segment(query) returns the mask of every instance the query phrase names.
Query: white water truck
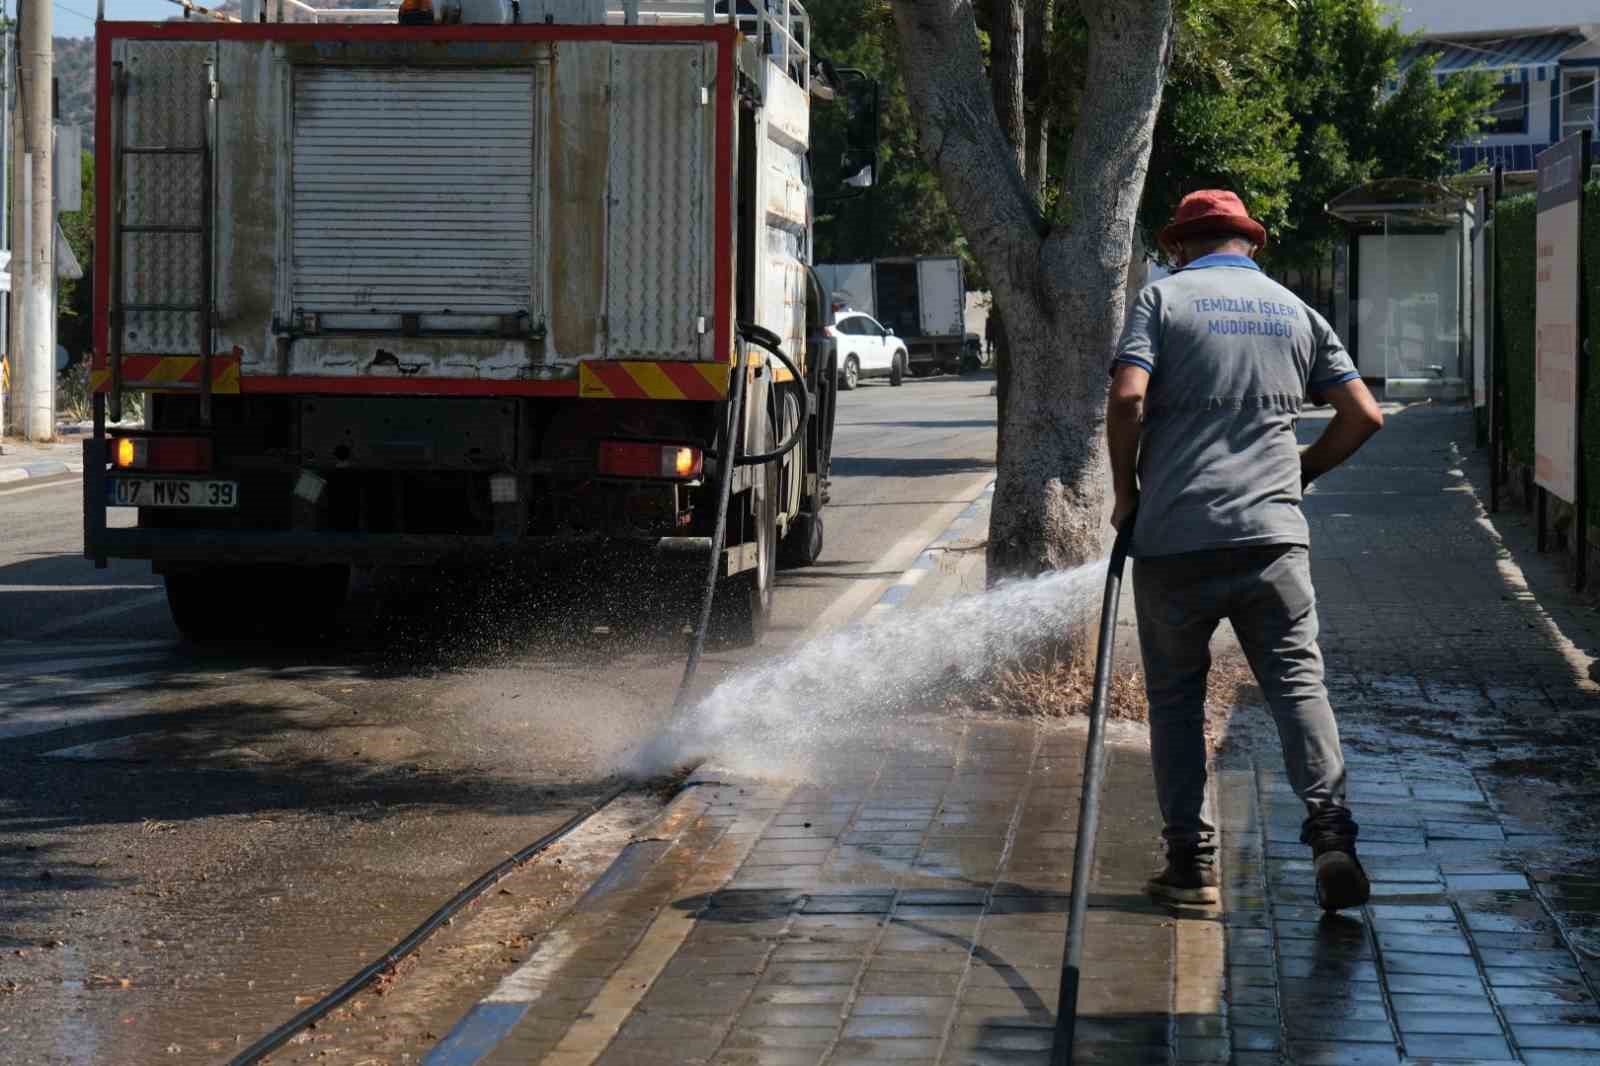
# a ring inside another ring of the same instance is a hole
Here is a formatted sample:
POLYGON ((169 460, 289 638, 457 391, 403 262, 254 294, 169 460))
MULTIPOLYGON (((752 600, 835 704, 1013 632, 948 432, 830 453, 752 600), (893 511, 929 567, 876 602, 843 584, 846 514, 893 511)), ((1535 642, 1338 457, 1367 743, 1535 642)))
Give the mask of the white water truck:
POLYGON ((755 642, 766 625, 778 562, 808 565, 820 552, 835 383, 828 297, 813 273, 809 150, 812 100, 829 96, 812 56, 810 18, 796 0, 738 6, 704 0, 405 0, 399 9, 316 8, 299 0, 247 0, 237 19, 185 5, 191 18, 167 22, 97 22, 94 436, 85 445, 85 554, 101 566, 110 558, 149 559, 164 578, 175 622, 190 639, 226 638, 255 623, 304 635, 338 611, 353 566, 445 566, 499 552, 547 557, 589 552, 641 560, 649 582, 670 583, 687 563, 717 568, 717 624, 732 643, 755 642), (108 431, 131 391, 147 394, 145 429, 108 431), (137 515, 132 527, 107 521, 112 508, 137 515), (714 539, 726 503, 726 544, 714 539))

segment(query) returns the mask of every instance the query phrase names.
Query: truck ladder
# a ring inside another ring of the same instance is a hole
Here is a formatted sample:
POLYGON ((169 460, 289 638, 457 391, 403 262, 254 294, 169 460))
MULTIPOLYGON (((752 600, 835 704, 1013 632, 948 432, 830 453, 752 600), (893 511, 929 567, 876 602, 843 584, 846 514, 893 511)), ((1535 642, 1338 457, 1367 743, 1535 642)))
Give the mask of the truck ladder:
MULTIPOLYGON (((199 315, 200 381, 162 383, 162 391, 198 391, 202 426, 212 425, 213 334, 215 318, 212 253, 213 237, 213 136, 217 91, 214 65, 207 63, 208 83, 207 116, 200 145, 125 145, 119 136, 114 162, 117 200, 113 225, 115 242, 110 345, 110 416, 113 422, 122 420, 123 367, 121 358, 128 312, 162 312, 199 315), (123 266, 126 256, 126 238, 132 234, 174 237, 198 236, 200 247, 200 290, 198 303, 124 303, 123 266), (130 156, 154 156, 191 159, 199 168, 200 205, 198 225, 125 223, 124 161, 130 156)), ((123 92, 122 63, 114 64, 117 96, 123 92)))

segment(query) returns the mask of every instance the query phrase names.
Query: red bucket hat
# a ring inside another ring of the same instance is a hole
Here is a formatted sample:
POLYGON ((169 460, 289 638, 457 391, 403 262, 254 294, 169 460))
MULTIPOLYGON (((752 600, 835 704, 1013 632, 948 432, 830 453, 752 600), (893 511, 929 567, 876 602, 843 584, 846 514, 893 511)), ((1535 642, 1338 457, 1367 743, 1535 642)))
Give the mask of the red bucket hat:
POLYGON ((1239 197, 1231 191, 1208 189, 1191 192, 1182 199, 1171 222, 1159 232, 1158 241, 1164 247, 1169 247, 1189 238, 1225 234, 1237 234, 1259 247, 1266 244, 1267 235, 1263 226, 1251 218, 1239 197))

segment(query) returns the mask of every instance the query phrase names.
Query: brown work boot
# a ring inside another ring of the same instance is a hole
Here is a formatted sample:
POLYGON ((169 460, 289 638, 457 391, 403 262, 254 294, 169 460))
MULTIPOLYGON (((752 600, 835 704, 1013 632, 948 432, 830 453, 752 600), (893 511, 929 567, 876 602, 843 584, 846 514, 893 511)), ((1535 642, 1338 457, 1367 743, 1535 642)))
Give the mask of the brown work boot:
POLYGON ((1215 862, 1208 856, 1188 851, 1169 851, 1165 869, 1147 882, 1147 892, 1158 901, 1196 905, 1215 904, 1219 902, 1218 878, 1215 862))
POLYGON ((1331 913, 1364 905, 1370 897, 1370 881, 1355 851, 1358 826, 1343 809, 1320 814, 1307 819, 1303 827, 1302 840, 1313 848, 1317 902, 1326 911, 1331 913))

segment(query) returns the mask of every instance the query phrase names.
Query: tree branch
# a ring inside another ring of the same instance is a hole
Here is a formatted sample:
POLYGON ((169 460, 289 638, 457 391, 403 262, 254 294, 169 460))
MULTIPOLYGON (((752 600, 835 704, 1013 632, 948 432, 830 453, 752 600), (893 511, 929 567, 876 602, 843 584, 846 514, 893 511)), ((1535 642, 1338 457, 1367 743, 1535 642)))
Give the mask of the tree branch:
MULTIPOLYGON (((1120 313, 1139 201, 1143 188, 1173 34, 1172 0, 1080 0, 1089 35, 1083 96, 1067 162, 1067 187, 1071 190, 1070 225, 1054 232, 1043 251, 1046 278, 1074 278, 1073 289, 1081 293, 1113 293, 1120 313)), ((1115 336, 1103 339, 1108 353, 1115 336)), ((1116 329, 1121 327, 1121 313, 1114 316, 1116 329)), ((1070 301, 1071 290, 1057 294, 1070 301)))
POLYGON ((985 272, 998 284, 1036 284, 1043 221, 1025 185, 1019 164, 1018 147, 1009 142, 999 122, 990 93, 979 46, 973 0, 893 0, 901 62, 924 153, 939 176, 943 190, 985 272))
POLYGON ((1036 202, 1042 205, 1048 180, 1049 129, 1052 116, 1051 81, 1053 65, 1050 46, 1054 23, 1054 0, 1028 0, 1025 21, 1025 55, 1023 85, 1027 113, 1025 157, 1024 167, 1027 185, 1036 202))
POLYGON ((1019 168, 1026 168, 1025 149, 1027 137, 1024 91, 1024 25, 1022 0, 990 0, 990 75, 991 93, 1000 127, 1017 154, 1019 168))

